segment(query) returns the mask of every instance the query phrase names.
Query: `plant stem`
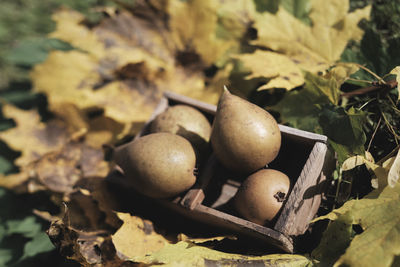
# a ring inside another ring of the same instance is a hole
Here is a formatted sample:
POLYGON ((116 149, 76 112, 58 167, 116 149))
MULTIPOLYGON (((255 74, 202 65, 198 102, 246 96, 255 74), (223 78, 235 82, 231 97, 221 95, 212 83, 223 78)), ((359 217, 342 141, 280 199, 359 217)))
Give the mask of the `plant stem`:
POLYGON ((376 134, 381 122, 382 118, 383 117, 380 117, 376 127, 372 135, 369 143, 367 149, 367 151, 368 153, 371 146, 373 140, 376 134))
POLYGON ((351 97, 353 96, 365 94, 376 90, 383 89, 392 89, 396 87, 397 86, 397 82, 395 80, 391 80, 386 82, 384 83, 386 84, 380 84, 380 83, 370 86, 358 89, 350 92, 343 93, 342 92, 341 97, 351 97))

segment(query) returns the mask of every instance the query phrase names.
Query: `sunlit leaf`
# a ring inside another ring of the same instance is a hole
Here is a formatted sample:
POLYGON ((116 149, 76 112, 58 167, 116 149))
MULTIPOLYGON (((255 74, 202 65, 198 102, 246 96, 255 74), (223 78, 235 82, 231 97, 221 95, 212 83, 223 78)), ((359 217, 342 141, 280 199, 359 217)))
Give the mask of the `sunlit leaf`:
POLYGON ((141 261, 148 264, 157 264, 161 263, 165 266, 175 266, 179 265, 186 266, 208 266, 221 263, 229 266, 256 265, 278 266, 309 267, 313 266, 312 260, 302 255, 279 254, 275 254, 264 256, 247 256, 236 254, 232 254, 221 252, 204 247, 195 245, 187 242, 182 241, 175 244, 168 244, 163 248, 157 252, 143 258, 141 261))
POLYGON ((7 143, 9 147, 17 151, 21 151, 22 155, 14 162, 19 166, 24 166, 38 159, 43 155, 49 152, 59 149, 66 141, 68 137, 68 130, 64 124, 64 123, 58 120, 53 120, 46 123, 41 122, 39 115, 36 110, 25 111, 10 105, 3 105, 3 112, 5 117, 11 118, 16 122, 16 127, 0 132, 0 139, 7 143))
POLYGON ((249 54, 243 54, 236 57, 242 61, 245 67, 251 71, 251 74, 245 78, 248 79, 264 77, 270 79, 267 83, 258 88, 258 90, 277 88, 285 88, 289 90, 299 86, 304 83, 303 75, 299 67, 287 57, 274 52, 257 50, 256 52, 249 54))
POLYGON ((398 85, 397 86, 398 95, 398 99, 400 99, 400 66, 397 66, 397 67, 393 69, 390 73, 391 74, 397 75, 396 76, 396 80, 398 85))
POLYGON ((153 253, 163 248, 167 244, 169 243, 168 239, 167 239, 160 234, 156 232, 151 221, 144 220, 139 217, 124 213, 117 213, 118 217, 123 221, 123 225, 121 227, 112 237, 112 239, 117 251, 127 257, 135 261, 140 258, 153 253))
POLYGON ((396 183, 395 187, 385 187, 382 192, 374 191, 361 200, 352 200, 347 202, 340 209, 334 210, 327 215, 319 218, 319 220, 324 219, 337 220, 346 216, 350 216, 352 224, 358 224, 362 227, 363 232, 355 236, 346 250, 345 254, 341 256, 334 266, 348 265, 349 266, 360 266, 391 266, 395 256, 400 255, 400 231, 399 227, 400 213, 400 185, 396 183))
POLYGON ((300 22, 284 9, 280 8, 276 14, 264 13, 257 18, 255 26, 258 30, 258 39, 254 42, 255 44, 265 46, 279 53, 286 55, 302 69, 312 72, 323 71, 331 64, 335 62, 339 59, 349 40, 360 40, 363 32, 357 25, 362 18, 368 18, 370 11, 370 5, 363 9, 359 9, 352 13, 347 13, 349 8, 349 4, 347 0, 330 0, 328 1, 311 1, 311 7, 310 16, 312 23, 311 27, 300 22))
POLYGON ((400 150, 399 150, 390 168, 388 175, 388 182, 389 186, 394 187, 398 182, 400 178, 400 150))
POLYGON ((81 179, 87 177, 105 177, 109 170, 109 164, 104 161, 103 150, 93 148, 82 142, 70 142, 53 151, 44 154, 38 159, 26 165, 22 166, 20 173, 15 174, 11 174, 7 176, 0 175, 0 185, 10 189, 17 189, 22 192, 34 192, 42 190, 48 190, 53 192, 64 193, 71 192, 76 183, 81 179))

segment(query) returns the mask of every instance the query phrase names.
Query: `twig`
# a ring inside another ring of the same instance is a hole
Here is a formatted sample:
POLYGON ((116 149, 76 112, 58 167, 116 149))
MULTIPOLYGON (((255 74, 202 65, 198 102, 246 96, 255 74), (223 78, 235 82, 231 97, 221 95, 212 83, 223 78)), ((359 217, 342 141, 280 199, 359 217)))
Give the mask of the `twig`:
POLYGON ((400 140, 400 136, 396 134, 396 133, 392 126, 387 119, 383 112, 381 110, 381 114, 389 131, 392 133, 395 138, 396 145, 399 145, 398 140, 399 138, 400 140))
POLYGON ((347 78, 347 80, 358 82, 361 82, 370 84, 374 83, 372 81, 359 79, 351 78, 347 78))
POLYGON ((386 82, 379 76, 372 71, 365 67, 365 66, 358 64, 356 64, 357 66, 370 74, 376 78, 379 82, 379 83, 384 84, 386 84, 386 82))
POLYGON ((383 117, 380 117, 376 127, 372 135, 369 143, 367 149, 367 151, 368 153, 371 146, 373 140, 376 134, 381 122, 382 118, 383 117))
POLYGON ((342 92, 341 97, 351 97, 353 96, 365 94, 376 90, 383 89, 392 89, 396 87, 397 86, 397 82, 395 80, 391 80, 389 81, 388 81, 384 84, 376 83, 371 86, 366 87, 355 90, 350 92, 343 93, 342 92))
POLYGON ((382 165, 384 161, 385 162, 388 159, 395 155, 400 147, 399 145, 388 154, 387 155, 377 162, 375 163, 378 165, 382 165))

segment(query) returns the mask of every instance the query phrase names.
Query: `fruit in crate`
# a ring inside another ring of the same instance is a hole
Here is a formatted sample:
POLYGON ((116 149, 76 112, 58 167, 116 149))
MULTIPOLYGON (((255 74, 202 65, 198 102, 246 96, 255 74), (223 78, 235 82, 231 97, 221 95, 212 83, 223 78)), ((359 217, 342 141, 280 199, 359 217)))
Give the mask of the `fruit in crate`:
POLYGON ((254 173, 248 177, 246 179, 241 185, 233 200, 234 206, 239 214, 248 220, 261 225, 264 225, 274 219, 283 205, 289 191, 290 185, 290 181, 287 175, 279 171, 271 169, 263 169, 254 173))
POLYGON ((212 128, 211 139, 211 144, 214 152, 219 161, 228 169, 244 174, 249 174, 257 170, 262 168, 276 157, 279 151, 281 143, 281 134, 277 123, 273 116, 263 109, 237 96, 232 95, 226 88, 219 101, 215 117, 212 128))
POLYGON ((168 132, 179 135, 190 141, 194 148, 201 152, 205 150, 209 140, 211 132, 211 126, 207 118, 198 110, 188 105, 183 105, 181 104, 170 107, 162 113, 157 116, 152 122, 150 126, 150 132, 154 133, 159 132, 168 132))
POLYGON ((195 183, 196 179, 194 172, 196 161, 195 153, 190 143, 184 137, 169 133, 154 133, 142 137, 129 143, 117 148, 114 153, 114 159, 117 165, 121 167, 130 185, 139 192, 147 196, 155 198, 165 198, 175 196, 187 190, 195 183))

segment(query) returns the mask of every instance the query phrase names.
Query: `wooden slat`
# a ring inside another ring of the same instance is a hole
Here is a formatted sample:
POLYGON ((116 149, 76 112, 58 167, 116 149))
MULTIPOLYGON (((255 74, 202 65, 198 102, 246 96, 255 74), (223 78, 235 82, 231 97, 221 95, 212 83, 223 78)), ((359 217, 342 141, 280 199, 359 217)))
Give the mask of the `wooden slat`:
POLYGON ((319 206, 321 198, 319 194, 311 197, 306 195, 307 190, 316 186, 318 181, 321 176, 321 173, 324 163, 325 156, 327 149, 326 143, 316 142, 304 167, 298 179, 291 192, 275 225, 274 229, 289 236, 294 235, 300 235, 304 233, 308 227, 311 217, 315 215, 314 211, 316 206, 319 206))
POLYGON ((319 142, 325 143, 327 142, 327 138, 326 136, 314 133, 301 130, 283 125, 279 124, 279 128, 281 132, 281 133, 293 136, 294 137, 300 139, 304 142, 308 142, 312 143, 319 142))
POLYGON ((212 154, 209 158, 205 165, 204 169, 200 171, 200 174, 198 179, 196 183, 188 192, 183 198, 181 202, 180 203, 187 208, 191 210, 193 210, 197 205, 201 204, 205 197, 204 191, 208 184, 209 184, 210 180, 213 175, 214 170, 217 160, 214 154, 212 154))
POLYGON ((293 241, 292 239, 279 232, 274 230, 231 215, 203 205, 201 204, 197 206, 194 210, 190 210, 172 203, 162 202, 159 203, 170 208, 178 212, 183 215, 201 222, 223 229, 226 231, 228 230, 243 236, 251 237, 259 241, 265 242, 268 244, 281 249, 286 252, 290 253, 294 253, 293 241))
MULTIPOLYGON (((321 172, 327 148, 326 144, 327 140, 325 136, 296 129, 283 125, 279 125, 283 138, 288 138, 294 142, 301 144, 305 144, 305 147, 313 147, 309 156, 301 172, 294 185, 273 229, 268 227, 262 226, 201 204, 205 198, 205 189, 213 176, 217 162, 216 158, 212 155, 208 160, 203 169, 200 169, 200 175, 194 187, 189 190, 182 198, 178 197, 173 200, 159 200, 160 203, 173 209, 178 211, 184 215, 211 225, 215 225, 227 229, 264 241, 287 252, 293 253, 293 240, 288 236, 294 236, 303 234, 308 227, 309 222, 316 213, 321 201, 321 195, 317 193, 313 195, 309 195, 310 190, 323 181, 325 177, 321 172)), ((178 104, 184 104, 193 106, 206 114, 211 121, 216 112, 216 106, 212 105, 171 92, 165 92, 163 97, 152 116, 135 139, 147 133, 152 120, 171 105, 178 104)), ((220 203, 228 202, 232 194, 228 196, 220 196, 220 203)))

